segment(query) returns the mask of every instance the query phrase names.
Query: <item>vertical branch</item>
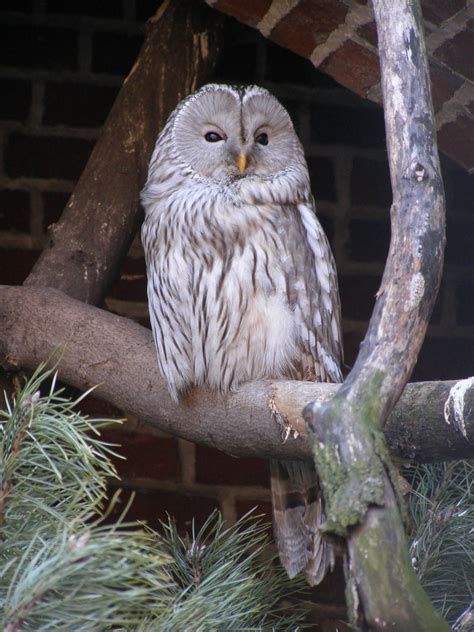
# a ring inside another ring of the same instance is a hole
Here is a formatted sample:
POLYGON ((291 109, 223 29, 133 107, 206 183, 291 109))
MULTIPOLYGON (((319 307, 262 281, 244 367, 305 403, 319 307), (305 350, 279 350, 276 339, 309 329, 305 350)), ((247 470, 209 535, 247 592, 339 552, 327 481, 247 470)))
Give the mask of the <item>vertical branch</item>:
POLYGON ((220 29, 217 14, 212 9, 189 0, 167 0, 160 7, 156 15, 148 22, 146 38, 138 58, 122 87, 84 171, 59 222, 50 228, 48 244, 24 285, 43 286, 59 289, 75 298, 92 304, 100 303, 115 275, 119 264, 134 237, 140 218, 139 193, 146 175, 148 162, 158 133, 178 101, 198 87, 206 78, 216 57, 220 29))
POLYGON ((414 574, 408 555, 402 522, 398 508, 396 486, 381 430, 409 377, 421 346, 439 286, 444 253, 444 197, 437 150, 426 56, 418 0, 373 0, 378 32, 387 138, 393 192, 391 245, 386 266, 367 334, 351 374, 332 400, 322 405, 310 404, 305 408, 305 416, 313 436, 314 457, 321 480, 327 506, 326 531, 346 538, 348 554, 348 599, 354 623, 363 629, 428 632, 448 629, 435 612, 414 574))

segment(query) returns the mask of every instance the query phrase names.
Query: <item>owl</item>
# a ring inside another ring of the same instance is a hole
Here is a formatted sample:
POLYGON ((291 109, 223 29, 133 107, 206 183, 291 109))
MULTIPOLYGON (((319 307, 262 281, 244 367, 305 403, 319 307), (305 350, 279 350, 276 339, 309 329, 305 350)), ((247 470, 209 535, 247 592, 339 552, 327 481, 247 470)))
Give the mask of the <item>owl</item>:
MULTIPOLYGON (((179 103, 157 139, 141 200, 146 214, 141 233, 147 265, 149 310, 160 370, 175 400, 190 387, 199 386, 226 392, 249 380, 283 378, 333 382, 341 381, 341 343, 340 310, 335 266, 328 242, 316 215, 304 153, 286 109, 266 90, 260 87, 208 84, 179 103)), ((320 535, 319 527, 324 518, 320 491, 314 465, 301 461, 270 461, 270 468, 275 537, 281 561, 291 578, 303 570, 310 585, 318 584, 334 562, 333 549, 320 535)))

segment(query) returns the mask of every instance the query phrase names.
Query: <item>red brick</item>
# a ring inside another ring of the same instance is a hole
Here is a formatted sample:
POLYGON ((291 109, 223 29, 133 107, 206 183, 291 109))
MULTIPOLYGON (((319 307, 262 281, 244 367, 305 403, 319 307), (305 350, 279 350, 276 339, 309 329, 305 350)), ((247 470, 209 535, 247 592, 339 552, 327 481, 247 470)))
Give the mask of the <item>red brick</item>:
MULTIPOLYGON (((349 632, 354 629, 347 621, 347 614, 346 609, 342 606, 336 607, 331 605, 323 606, 316 605, 311 607, 310 613, 307 620, 308 623, 314 626, 313 629, 319 632, 349 632)), ((314 599, 318 599, 316 595, 314 599)))
POLYGON ((318 103, 313 106, 311 112, 311 138, 316 144, 353 145, 360 147, 379 147, 385 150, 385 131, 383 111, 380 107, 371 104, 362 108, 338 105, 327 105, 318 103))
POLYGON ((344 23, 348 8, 342 3, 337 0, 301 0, 298 5, 278 23, 270 34, 270 38, 279 45, 288 48, 305 57, 309 57, 317 46, 324 43, 332 32, 339 26, 344 23))
POLYGON ((353 260, 363 262, 371 262, 376 261, 381 262, 385 262, 387 257, 390 239, 390 223, 388 219, 384 221, 374 220, 352 219, 349 224, 349 243, 348 247, 350 256, 353 260))
MULTIPOLYGON (((124 416, 123 412, 108 402, 92 395, 90 395, 83 399, 78 407, 82 414, 86 415, 92 418, 109 419, 122 419, 124 416)), ((114 424, 111 429, 115 428, 114 424)))
POLYGON ((378 56, 370 50, 353 41, 348 40, 326 60, 321 65, 321 69, 333 76, 336 81, 361 96, 366 97, 368 90, 373 86, 380 82, 380 72, 378 56))
POLYGON ((180 479, 181 471, 177 440, 173 438, 155 436, 138 433, 131 433, 112 428, 102 430, 102 440, 121 445, 113 450, 127 459, 113 459, 122 480, 130 481, 134 479, 147 479, 176 481, 180 479))
POLYGON ((114 0, 101 0, 101 3, 96 0, 68 0, 68 3, 61 0, 47 0, 46 9, 47 13, 84 16, 88 16, 102 18, 112 18, 119 19, 122 15, 122 7, 121 3, 114 0))
POLYGON ((272 518, 272 506, 271 501, 254 500, 246 498, 236 498, 235 503, 236 514, 238 518, 242 517, 252 510, 252 516, 261 516, 260 520, 267 522, 271 528, 272 518))
POLYGON ((237 3, 233 0, 218 0, 213 4, 213 8, 239 19, 239 21, 252 26, 256 25, 267 12, 272 3, 272 0, 241 0, 237 3))
POLYGON ((474 144, 472 140, 474 137, 474 122, 473 118, 461 113, 454 122, 446 123, 438 132, 438 143, 443 151, 467 169, 472 169, 474 165, 474 144))
POLYGON ((60 218, 71 194, 67 193, 55 192, 46 192, 42 194, 43 202, 43 225, 45 230, 52 224, 57 222, 60 218))
POLYGON ((345 318, 353 320, 368 321, 372 313, 375 302, 375 296, 380 286, 381 278, 379 277, 363 275, 340 276, 339 284, 341 299, 342 314, 345 318))
POLYGON ((230 36, 223 42, 223 49, 218 57, 216 65, 213 72, 212 79, 214 81, 228 83, 232 82, 239 83, 247 83, 256 79, 256 66, 255 62, 257 53, 257 43, 254 41, 247 41, 241 42, 237 35, 235 38, 230 36))
POLYGON ((30 233, 29 220, 30 214, 29 201, 29 197, 28 193, 24 191, 0 190, 0 230, 11 230, 30 233))
MULTIPOLYGON (((162 2, 157 2, 157 0, 135 0, 135 6, 136 18, 141 21, 145 21, 155 14, 158 8, 162 2)), ((115 3, 115 0, 111 1, 115 3)))
POLYGON ((353 163, 350 182, 351 200, 352 205, 372 205, 384 207, 389 207, 391 203, 392 199, 390 176, 388 164, 385 160, 374 160, 358 156, 355 156, 353 163))
POLYGON ((474 325, 474 280, 471 276, 461 281, 456 289, 456 313, 457 317, 456 320, 458 325, 465 325, 469 326, 474 325))
POLYGON ((77 43, 77 32, 71 29, 34 25, 28 26, 24 25, 2 24, 0 28, 0 57, 2 65, 19 67, 44 68, 58 70, 76 70, 78 50, 77 43))
POLYGON ((423 344, 411 381, 451 380, 465 378, 471 376, 473 371, 474 345, 474 340, 470 339, 456 338, 451 337, 441 338, 428 337, 423 344))
POLYGON ((447 264, 464 265, 469 267, 474 266, 474 222, 469 222, 453 221, 448 217, 446 229, 446 243, 445 260, 447 264))
POLYGON ((147 292, 146 287, 147 283, 146 272, 146 268, 144 259, 135 259, 127 258, 124 263, 121 270, 120 277, 110 290, 109 296, 116 299, 142 302, 147 300, 147 292))
POLYGON ((378 46, 378 37, 377 30, 375 22, 371 22, 360 26, 356 31, 358 36, 362 37, 371 44, 376 47, 378 46))
POLYGON ((439 324, 441 320, 444 298, 444 283, 442 282, 438 293, 436 299, 430 319, 430 324, 439 324))
POLYGON ((269 486, 269 481, 268 465, 265 460, 256 458, 238 458, 232 457, 220 451, 202 446, 197 446, 196 453, 196 478, 199 483, 223 485, 248 485, 269 486))
MULTIPOLYGON (((152 528, 159 529, 159 520, 167 521, 167 513, 176 520, 180 532, 189 531, 194 518, 197 528, 200 528, 213 511, 215 509, 220 507, 217 500, 211 498, 182 493, 134 488, 135 496, 131 507, 127 515, 127 520, 145 520, 152 528)), ((125 506, 130 497, 132 489, 124 489, 120 497, 120 501, 114 509, 110 517, 109 522, 116 520, 125 506)), ((110 495, 115 491, 112 487, 110 495)))
POLYGON ((471 31, 460 31, 454 36, 443 43, 439 48, 434 51, 434 56, 441 61, 445 63, 472 81, 474 80, 474 38, 471 31))
POLYGON ((2 11, 9 11, 21 13, 27 13, 32 12, 33 6, 33 0, 2 0, 2 11))
POLYGON ((457 324, 463 326, 470 326, 474 325, 474 280, 472 276, 462 280, 458 285, 456 291, 457 315, 457 324))
POLYGON ((422 0, 421 4, 422 12, 424 19, 438 25, 442 22, 454 15, 466 6, 465 0, 449 0, 449 3, 445 0, 422 0))
POLYGON ((450 99, 457 89, 461 87, 463 81, 458 77, 449 69, 433 60, 431 60, 429 64, 431 83, 432 99, 435 112, 439 111, 443 104, 450 99))
POLYGON ((37 259, 40 253, 39 251, 0 250, 0 284, 11 285, 21 285, 28 275, 37 259))
POLYGON ((19 177, 60 178, 72 180, 78 179, 91 153, 94 143, 88 140, 74 138, 31 136, 16 132, 9 135, 5 152, 6 173, 13 178, 19 177))
MULTIPOLYGON (((335 567, 333 571, 327 575, 321 584, 314 588, 311 592, 312 599, 320 606, 326 604, 337 605, 335 604, 345 605, 345 600, 344 591, 345 587, 343 563, 341 558, 337 556, 335 567)), ((341 627, 341 632, 347 628, 341 627)))
MULTIPOLYGON (((268 40, 266 41, 266 49, 265 79, 278 84, 302 84, 306 86, 331 90, 338 87, 337 83, 328 75, 316 69, 310 60, 299 55, 268 40)), ((295 99, 294 103, 298 108, 299 104, 295 99)))
POLYGON ((29 113, 31 98, 31 86, 30 82, 19 79, 7 78, 2 78, 0 81, 0 94, 3 96, 0 100, 0 118, 21 121, 25 121, 29 113))
MULTIPOLYGON (((340 277, 339 284, 343 317, 346 319, 368 322, 372 314, 376 299, 376 295, 381 283, 381 277, 362 275, 348 275, 340 277)), ((441 318, 442 299, 443 293, 441 290, 438 295, 430 321, 432 324, 439 323, 441 318)))
POLYGON ((358 355, 359 351, 360 345, 363 340, 365 333, 363 334, 357 331, 348 331, 350 332, 345 332, 343 337, 344 341, 344 364, 343 371, 344 375, 347 375, 354 364, 358 355))
POLYGON ((56 125, 60 124, 83 127, 100 127, 104 122, 115 100, 118 90, 112 87, 96 86, 81 83, 63 82, 46 82, 43 122, 48 125, 56 125))
POLYGON ((123 33, 109 32, 95 32, 92 39, 93 47, 92 70, 97 73, 109 73, 121 75, 127 74, 132 67, 138 55, 143 40, 143 36, 123 33))
POLYGON ((332 159, 326 157, 316 156, 309 156, 307 161, 311 182, 311 189, 317 201, 321 200, 336 201, 337 197, 335 182, 334 166, 332 159))
POLYGON ((140 318, 134 319, 137 323, 146 328, 151 330, 151 323, 149 317, 145 318, 140 318))
MULTIPOLYGON (((320 212, 317 207, 317 215, 318 219, 321 224, 324 231, 332 247, 335 232, 334 221, 332 217, 328 217, 327 215, 320 212)), ((316 206, 318 203, 316 200, 316 206)))
POLYGON ((469 174, 457 164, 446 157, 442 156, 441 164, 446 198, 446 205, 450 216, 452 216, 453 212, 458 213, 467 214, 472 211, 472 200, 474 200, 474 174, 469 174))

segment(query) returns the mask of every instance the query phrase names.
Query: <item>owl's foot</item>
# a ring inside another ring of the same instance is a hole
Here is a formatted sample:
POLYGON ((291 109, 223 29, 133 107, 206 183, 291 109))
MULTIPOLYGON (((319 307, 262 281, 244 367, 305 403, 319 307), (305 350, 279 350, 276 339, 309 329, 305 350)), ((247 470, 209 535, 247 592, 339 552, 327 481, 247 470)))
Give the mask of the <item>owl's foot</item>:
POLYGON ((275 420, 279 427, 282 443, 285 443, 290 437, 296 439, 300 434, 291 424, 287 416, 282 412, 278 409, 277 405, 273 396, 269 401, 269 405, 272 415, 273 419, 275 420))

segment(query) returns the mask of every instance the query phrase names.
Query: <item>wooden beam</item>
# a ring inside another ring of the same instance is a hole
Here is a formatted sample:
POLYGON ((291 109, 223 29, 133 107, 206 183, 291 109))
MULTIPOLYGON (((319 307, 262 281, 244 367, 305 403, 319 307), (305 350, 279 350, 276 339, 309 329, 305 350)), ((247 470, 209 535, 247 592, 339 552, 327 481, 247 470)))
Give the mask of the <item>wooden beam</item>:
POLYGON ((84 171, 58 223, 50 226, 47 245, 24 285, 56 288, 75 298, 93 304, 100 304, 110 286, 137 230, 141 217, 139 194, 146 176, 148 163, 158 134, 170 113, 179 101, 206 80, 217 55, 217 45, 220 34, 220 17, 206 6, 191 0, 166 0, 147 24, 145 41, 137 60, 121 89, 84 171))

